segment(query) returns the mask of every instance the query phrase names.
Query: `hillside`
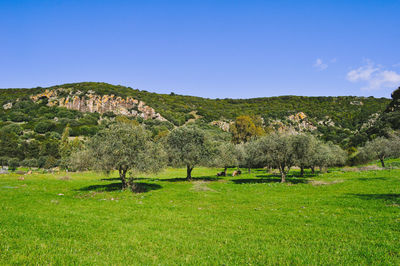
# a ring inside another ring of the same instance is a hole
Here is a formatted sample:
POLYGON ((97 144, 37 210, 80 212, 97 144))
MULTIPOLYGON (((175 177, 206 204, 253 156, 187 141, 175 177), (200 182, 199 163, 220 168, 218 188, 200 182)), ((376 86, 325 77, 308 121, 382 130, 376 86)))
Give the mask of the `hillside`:
POLYGON ((247 99, 212 99, 190 96, 177 95, 173 93, 169 94, 160 94, 137 90, 127 87, 103 83, 86 82, 61 85, 45 88, 0 90, 0 103, 3 105, 20 97, 33 95, 42 93, 46 90, 52 90, 63 89, 74 93, 79 92, 82 96, 87 94, 91 91, 100 96, 107 95, 115 95, 123 98, 130 97, 143 102, 154 109, 169 121, 176 125, 181 125, 194 116, 189 113, 194 111, 203 118, 207 123, 216 120, 232 120, 241 115, 260 115, 266 121, 273 119, 282 119, 286 117, 303 111, 308 117, 317 120, 324 120, 328 117, 338 126, 354 130, 365 121, 367 121, 370 115, 383 111, 389 103, 390 99, 382 98, 346 96, 338 97, 320 97, 288 96, 270 97, 247 99))
POLYGON ((172 94, 160 94, 137 90, 127 87, 102 83, 86 82, 59 85, 46 88, 18 89, 0 89, 0 128, 3 133, 0 142, 3 156, 14 156, 24 158, 15 148, 24 149, 37 141, 33 149, 41 149, 41 155, 51 155, 57 158, 56 143, 67 125, 71 127, 70 136, 76 137, 92 136, 110 120, 127 118, 145 124, 155 137, 162 136, 175 127, 191 122, 195 122, 218 138, 230 139, 229 126, 240 115, 253 116, 268 133, 272 130, 283 131, 311 131, 325 141, 331 141, 347 148, 358 146, 369 139, 368 128, 373 125, 380 115, 387 107, 391 100, 384 98, 344 96, 340 97, 321 97, 287 96, 246 99, 212 99, 172 94))

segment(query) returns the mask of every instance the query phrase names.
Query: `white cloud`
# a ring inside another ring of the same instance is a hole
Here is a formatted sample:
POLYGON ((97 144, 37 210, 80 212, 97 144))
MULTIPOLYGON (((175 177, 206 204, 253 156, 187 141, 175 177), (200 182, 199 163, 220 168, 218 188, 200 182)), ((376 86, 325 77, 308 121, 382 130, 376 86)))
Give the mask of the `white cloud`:
POLYGON ((328 65, 324 63, 323 63, 322 59, 318 58, 318 60, 317 58, 313 66, 313 67, 321 71, 324 70, 328 68, 328 65))
POLYGON ((356 69, 350 70, 347 74, 347 78, 350 82, 357 83, 359 82, 364 84, 364 87, 360 88, 363 90, 378 90, 386 88, 392 88, 396 87, 400 85, 400 73, 390 70, 385 69, 379 65, 375 65, 372 61, 367 61, 365 65, 360 67, 356 69))

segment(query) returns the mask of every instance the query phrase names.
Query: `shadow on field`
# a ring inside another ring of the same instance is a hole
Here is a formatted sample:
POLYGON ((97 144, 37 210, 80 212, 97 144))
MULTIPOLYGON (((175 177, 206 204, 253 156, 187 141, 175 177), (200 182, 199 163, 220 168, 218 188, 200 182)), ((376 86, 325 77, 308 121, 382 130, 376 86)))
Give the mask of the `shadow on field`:
MULTIPOLYGON (((281 178, 280 177, 278 178, 270 178, 252 179, 231 179, 230 181, 234 182, 236 184, 245 184, 264 183, 279 183, 281 182, 281 178)), ((304 179, 298 179, 286 178, 286 183, 298 184, 299 183, 306 183, 306 180, 304 179)))
MULTIPOLYGON (((223 179, 218 177, 203 176, 201 177, 192 177, 192 179, 190 181, 217 181, 221 179, 223 179)), ((159 181, 174 182, 184 182, 189 181, 186 178, 171 178, 169 179, 159 179, 159 181)))
POLYGON ((349 195, 358 197, 362 199, 369 200, 383 200, 392 201, 398 203, 400 203, 400 194, 397 194, 394 193, 390 194, 347 194, 349 195))
POLYGON ((200 181, 217 181, 223 179, 218 177, 203 176, 201 177, 191 177, 193 178, 189 181, 185 178, 170 178, 166 179, 162 178, 135 178, 135 180, 143 180, 152 181, 171 182, 181 182, 200 181))
POLYGON ((115 178, 107 178, 99 179, 102 181, 116 181, 121 180, 121 179, 117 177, 115 178))
MULTIPOLYGON (((120 183, 113 183, 101 185, 93 185, 85 187, 79 189, 79 191, 104 191, 108 192, 122 190, 122 183, 118 182, 120 183)), ((135 183, 136 188, 135 188, 138 192, 142 193, 147 192, 153 190, 161 189, 163 187, 157 184, 147 183, 135 183)))

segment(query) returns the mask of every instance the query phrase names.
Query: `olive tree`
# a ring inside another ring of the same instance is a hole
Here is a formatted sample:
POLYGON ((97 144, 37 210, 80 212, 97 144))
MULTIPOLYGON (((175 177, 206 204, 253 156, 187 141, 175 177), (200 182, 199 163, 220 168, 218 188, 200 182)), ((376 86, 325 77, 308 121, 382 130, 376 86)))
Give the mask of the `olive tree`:
POLYGON ((398 155, 400 147, 398 138, 394 137, 388 138, 378 137, 373 140, 367 142, 360 152, 360 157, 371 160, 376 159, 380 160, 382 167, 385 167, 385 163, 384 160, 389 157, 396 156, 398 155))
POLYGON ((204 131, 198 128, 191 126, 184 126, 175 129, 171 131, 166 140, 166 144, 171 164, 177 167, 186 167, 187 171, 187 180, 191 180, 192 176, 191 175, 193 168, 197 165, 205 165, 209 164, 213 162, 213 155, 215 154, 213 151, 213 145, 204 131))
MULTIPOLYGON (((87 146, 89 154, 92 156, 92 165, 93 169, 108 172, 112 170, 118 170, 120 178, 122 182, 122 188, 124 189, 128 187, 127 173, 136 171, 141 172, 156 172, 163 168, 164 164, 164 152, 159 144, 152 141, 149 133, 141 126, 137 126, 126 124, 121 124, 117 123, 101 131, 90 140, 87 146)), ((83 156, 88 154, 79 154, 83 156)))
POLYGON ((293 136, 286 134, 273 134, 266 137, 261 138, 257 141, 261 156, 259 162, 264 160, 267 165, 278 169, 280 173, 282 183, 286 182, 286 176, 290 169, 295 163, 295 157, 293 151, 293 136))
POLYGON ((316 166, 320 168, 320 171, 324 171, 322 170, 325 169, 330 166, 335 166, 342 165, 345 163, 346 159, 346 152, 337 145, 331 144, 333 143, 328 143, 318 142, 315 152, 312 157, 311 162, 311 166, 313 173, 316 166))
POLYGON ((309 134, 299 134, 293 136, 293 140, 292 145, 293 151, 295 158, 296 164, 301 170, 300 175, 304 177, 304 169, 311 166, 313 158, 316 152, 318 143, 316 138, 313 136, 309 134))
POLYGON ((224 169, 224 173, 226 176, 227 169, 228 167, 237 166, 238 166, 238 152, 239 154, 237 147, 233 144, 229 142, 223 142, 218 145, 217 149, 217 153, 215 157, 214 165, 225 168, 224 169))
POLYGON ((260 156, 260 151, 257 140, 253 139, 251 141, 237 145, 238 159, 240 168, 241 167, 248 168, 248 172, 251 173, 251 168, 261 167, 265 166, 265 159, 263 163, 262 157, 263 158, 265 157, 260 156))

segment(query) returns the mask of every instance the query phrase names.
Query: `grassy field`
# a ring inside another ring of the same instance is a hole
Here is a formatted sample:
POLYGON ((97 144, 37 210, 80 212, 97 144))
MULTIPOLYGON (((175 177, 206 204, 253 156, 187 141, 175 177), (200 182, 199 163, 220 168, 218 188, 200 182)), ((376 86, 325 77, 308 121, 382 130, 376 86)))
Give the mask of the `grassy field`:
POLYGON ((138 181, 146 192, 137 194, 127 191, 120 191, 120 184, 115 175, 105 176, 95 173, 26 174, 23 180, 19 174, 0 175, 0 264, 191 264, 393 264, 400 265, 400 170, 346 171, 337 170, 317 176, 291 177, 286 185, 278 183, 279 178, 259 169, 236 177, 215 178, 215 173, 220 169, 194 168, 194 182, 184 182, 185 169, 168 169, 156 176, 141 176, 138 181))

